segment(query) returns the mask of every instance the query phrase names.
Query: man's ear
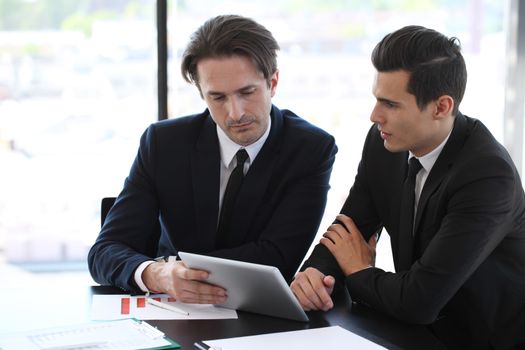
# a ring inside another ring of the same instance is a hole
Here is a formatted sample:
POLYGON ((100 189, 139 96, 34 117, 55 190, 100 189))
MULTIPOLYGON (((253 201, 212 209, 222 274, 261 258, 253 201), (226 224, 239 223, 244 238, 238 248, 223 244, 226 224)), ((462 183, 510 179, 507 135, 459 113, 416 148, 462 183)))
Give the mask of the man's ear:
POLYGON ((274 73, 270 79, 270 84, 271 96, 272 98, 275 94, 278 83, 279 77, 279 70, 277 69, 274 73))
POLYGON ((434 118, 437 119, 442 119, 447 116, 452 115, 452 112, 454 108, 454 101, 452 97, 448 95, 442 95, 435 101, 435 105, 434 118))

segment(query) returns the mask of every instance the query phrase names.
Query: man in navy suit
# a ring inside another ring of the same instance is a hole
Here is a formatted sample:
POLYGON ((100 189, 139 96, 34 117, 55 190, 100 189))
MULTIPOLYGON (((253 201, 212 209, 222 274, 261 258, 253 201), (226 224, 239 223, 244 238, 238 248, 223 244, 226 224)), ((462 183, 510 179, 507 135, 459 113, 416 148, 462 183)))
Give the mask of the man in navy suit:
POLYGON ((330 296, 334 287, 345 287, 354 300, 408 322, 426 324, 449 349, 515 349, 525 342, 525 197, 518 171, 509 155, 480 121, 461 114, 458 110, 466 85, 466 68, 457 40, 423 27, 409 26, 387 35, 375 48, 372 54, 372 61, 377 71, 373 91, 377 101, 369 119, 374 123, 366 139, 354 184, 336 222, 331 225, 290 286, 305 310, 328 310, 334 306, 330 296), (396 273, 374 267, 377 235, 384 227, 390 236, 396 273), (410 163, 415 165, 419 162, 421 168, 414 168, 415 184, 411 187, 404 185, 410 163), (411 204, 402 201, 409 196, 413 197, 411 204), (414 208, 415 214, 403 215, 414 208))
POLYGON ((281 110, 271 104, 280 78, 276 60, 277 43, 269 31, 251 19, 230 15, 212 18, 203 24, 193 35, 183 55, 182 74, 187 81, 195 84, 208 107, 203 113, 152 124, 142 136, 138 153, 122 190, 108 214, 99 236, 89 253, 88 261, 91 274, 97 282, 137 292, 146 291, 167 293, 181 301, 195 303, 223 303, 227 297, 225 289, 205 283, 207 272, 188 268, 180 261, 155 261, 154 257, 174 255, 181 251, 277 266, 286 279, 291 279, 315 237, 325 207, 330 175, 337 150, 333 137, 287 110, 281 110), (237 165, 236 153, 240 150, 248 157, 239 161, 245 177, 230 210, 230 225, 223 237, 217 235, 221 208, 229 178, 237 165), (154 230, 159 221, 161 230, 154 230))

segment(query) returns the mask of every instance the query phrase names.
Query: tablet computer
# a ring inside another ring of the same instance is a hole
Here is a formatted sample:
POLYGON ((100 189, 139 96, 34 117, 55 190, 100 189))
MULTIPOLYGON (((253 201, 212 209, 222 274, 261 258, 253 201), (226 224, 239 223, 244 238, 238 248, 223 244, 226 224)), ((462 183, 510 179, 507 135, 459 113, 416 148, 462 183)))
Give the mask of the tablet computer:
POLYGON ((226 302, 219 305, 229 308, 300 321, 308 321, 309 319, 280 272, 276 267, 214 257, 184 252, 178 252, 179 257, 189 268, 205 270, 210 273, 208 282, 222 287, 227 290, 228 297, 226 302))

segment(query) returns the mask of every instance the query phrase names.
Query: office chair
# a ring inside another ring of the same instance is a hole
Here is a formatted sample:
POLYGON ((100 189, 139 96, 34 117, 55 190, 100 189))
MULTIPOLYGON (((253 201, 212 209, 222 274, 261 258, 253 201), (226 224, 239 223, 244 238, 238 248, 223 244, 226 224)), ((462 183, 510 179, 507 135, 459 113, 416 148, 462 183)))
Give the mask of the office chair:
MULTIPOLYGON (((158 219, 152 229, 152 234, 161 236, 158 247, 154 248, 154 250, 157 250, 163 254, 165 253, 169 255, 167 252, 173 251, 171 244, 161 233, 160 221, 158 219)), ((109 211, 115 202, 116 197, 103 197, 100 206, 100 222, 101 228, 104 224, 104 221, 106 221, 106 216, 108 216, 109 211)))
MULTIPOLYGON (((152 229, 152 234, 159 237, 159 241, 157 246, 148 248, 152 255, 158 256, 162 255, 166 256, 173 255, 172 252, 175 251, 173 247, 165 235, 161 235, 161 227, 160 222, 158 219, 152 229)), ((103 197, 101 203, 101 227, 103 225, 111 207, 115 204, 116 197, 103 197)))
POLYGON ((103 225, 106 217, 109 211, 113 205, 116 199, 116 197, 104 197, 101 202, 101 226, 103 225))

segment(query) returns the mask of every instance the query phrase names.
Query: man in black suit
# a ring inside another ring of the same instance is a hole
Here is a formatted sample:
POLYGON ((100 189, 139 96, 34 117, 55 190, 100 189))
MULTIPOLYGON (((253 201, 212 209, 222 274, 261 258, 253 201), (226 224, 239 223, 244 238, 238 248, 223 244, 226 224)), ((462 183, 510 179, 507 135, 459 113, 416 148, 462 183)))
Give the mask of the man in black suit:
POLYGON ((448 38, 436 31, 417 26, 408 26, 386 36, 373 50, 372 61, 377 71, 373 92, 377 101, 370 118, 373 123, 365 142, 356 178, 340 214, 324 235, 292 283, 292 289, 305 310, 329 310, 333 305, 330 295, 334 288, 345 287, 354 300, 408 322, 428 325, 447 347, 453 349, 510 349, 525 341, 525 200, 521 180, 510 156, 481 122, 461 114, 458 110, 465 88, 467 75, 464 61, 456 38, 448 38), (379 232, 384 227, 390 236, 396 273, 387 272, 375 267, 375 248, 379 232), (414 168, 415 184, 410 188, 407 176, 410 157, 418 160, 422 168, 414 168))
POLYGON ((251 19, 230 15, 212 18, 203 24, 193 35, 183 55, 182 74, 187 81, 195 84, 208 107, 203 113, 152 124, 142 136, 138 153, 122 190, 106 219, 99 236, 89 253, 88 261, 91 274, 96 281, 136 292, 147 291, 167 293, 183 302, 202 303, 223 303, 227 297, 225 289, 205 283, 207 272, 187 268, 182 261, 154 261, 154 257, 174 255, 182 251, 276 266, 288 280, 293 277, 315 236, 324 210, 330 175, 337 150, 333 137, 287 110, 281 110, 271 104, 280 77, 276 61, 277 43, 270 32, 251 19), (230 174, 243 184, 235 196, 229 187, 230 174), (161 230, 154 230, 159 221, 161 230))

